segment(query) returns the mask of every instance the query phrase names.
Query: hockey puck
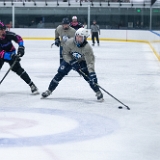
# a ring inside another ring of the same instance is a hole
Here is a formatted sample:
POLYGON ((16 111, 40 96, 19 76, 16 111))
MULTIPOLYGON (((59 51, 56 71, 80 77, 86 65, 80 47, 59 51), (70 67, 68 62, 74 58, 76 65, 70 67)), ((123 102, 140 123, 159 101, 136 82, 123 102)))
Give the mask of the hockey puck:
POLYGON ((120 106, 117 108, 121 109, 124 107, 120 106))

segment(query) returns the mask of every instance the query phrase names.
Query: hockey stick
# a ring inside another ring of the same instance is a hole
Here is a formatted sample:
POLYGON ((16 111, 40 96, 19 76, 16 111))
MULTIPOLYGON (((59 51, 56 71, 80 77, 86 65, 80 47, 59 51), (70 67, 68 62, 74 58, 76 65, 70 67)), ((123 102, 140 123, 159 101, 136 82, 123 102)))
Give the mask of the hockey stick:
POLYGON ((52 49, 53 45, 55 45, 55 43, 52 43, 51 46, 52 49))
POLYGON ((12 71, 12 69, 16 63, 19 57, 17 56, 13 63, 8 70, 2 79, 1 78, 0 84, 1 86, 1 84, 10 71, 11 69, 12 71))
MULTIPOLYGON (((52 43, 51 46, 52 49, 53 45, 55 45, 55 43, 52 43)), ((58 47, 59 47, 59 46, 58 45, 58 47)))
MULTIPOLYGON (((100 84, 95 83, 96 85, 109 95, 117 101, 123 105, 129 110, 130 110, 130 108, 118 99, 111 94, 99 85, 100 84)), ((89 79, 89 78, 80 68, 79 70, 83 75, 89 79)))

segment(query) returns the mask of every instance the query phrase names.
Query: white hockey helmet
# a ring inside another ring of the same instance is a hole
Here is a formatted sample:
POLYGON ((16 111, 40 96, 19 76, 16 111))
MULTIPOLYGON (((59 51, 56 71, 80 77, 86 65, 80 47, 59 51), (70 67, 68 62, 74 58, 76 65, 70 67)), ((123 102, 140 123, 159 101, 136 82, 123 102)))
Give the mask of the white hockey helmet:
POLYGON ((84 28, 80 28, 75 32, 75 36, 79 35, 80 36, 87 38, 90 36, 88 30, 84 28))
POLYGON ((75 33, 75 42, 77 46, 78 47, 82 47, 85 43, 86 45, 86 40, 89 36, 88 30, 84 28, 79 28, 75 33), (83 37, 79 39, 80 38, 77 36, 83 37))
POLYGON ((73 16, 72 19, 73 21, 73 19, 77 19, 77 16, 73 16))

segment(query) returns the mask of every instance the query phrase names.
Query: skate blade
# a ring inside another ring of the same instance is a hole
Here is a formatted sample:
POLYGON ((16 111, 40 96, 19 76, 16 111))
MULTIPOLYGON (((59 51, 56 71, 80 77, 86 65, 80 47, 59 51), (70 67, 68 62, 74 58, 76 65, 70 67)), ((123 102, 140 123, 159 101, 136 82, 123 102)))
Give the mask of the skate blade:
POLYGON ((104 102, 104 99, 102 98, 98 100, 97 101, 101 103, 104 102))
POLYGON ((43 96, 39 99, 47 99, 47 97, 43 97, 43 96))
POLYGON ((41 94, 37 91, 35 92, 33 92, 32 95, 37 95, 41 94))

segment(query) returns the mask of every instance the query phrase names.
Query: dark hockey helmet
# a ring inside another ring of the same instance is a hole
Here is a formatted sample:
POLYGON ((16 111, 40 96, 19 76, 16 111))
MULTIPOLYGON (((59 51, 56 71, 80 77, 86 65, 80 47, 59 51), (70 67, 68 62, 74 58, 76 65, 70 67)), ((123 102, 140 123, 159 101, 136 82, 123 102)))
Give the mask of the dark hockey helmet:
POLYGON ((64 24, 69 24, 70 23, 68 18, 63 18, 62 22, 62 26, 64 24))
POLYGON ((4 29, 5 31, 6 27, 3 22, 0 22, 0 30, 3 30, 4 29))

